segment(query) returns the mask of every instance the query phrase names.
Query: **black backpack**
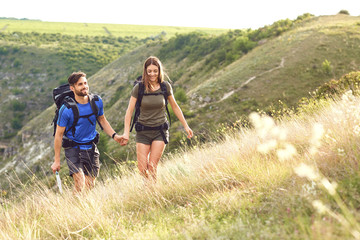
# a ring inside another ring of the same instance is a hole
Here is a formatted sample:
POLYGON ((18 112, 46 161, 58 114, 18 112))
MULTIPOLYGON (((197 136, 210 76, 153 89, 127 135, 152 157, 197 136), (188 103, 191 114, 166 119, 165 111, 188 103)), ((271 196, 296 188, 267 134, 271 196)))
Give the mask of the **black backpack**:
POLYGON ((93 113, 88 115, 80 116, 79 112, 73 91, 70 90, 70 86, 69 84, 65 84, 53 89, 53 99, 56 105, 55 115, 52 124, 54 124, 54 131, 53 136, 55 136, 56 128, 59 115, 59 111, 62 105, 64 105, 68 108, 71 108, 73 112, 74 116, 73 124, 72 125, 64 134, 65 135, 68 131, 72 130, 73 136, 75 136, 75 127, 79 119, 80 118, 87 118, 92 125, 96 124, 90 121, 89 117, 95 114, 96 120, 101 128, 102 129, 103 129, 100 123, 97 118, 98 112, 99 111, 98 107, 95 102, 95 101, 99 101, 99 96, 97 95, 89 94, 89 99, 91 107, 93 111, 93 113))
POLYGON ((171 121, 170 114, 168 108, 168 98, 167 87, 165 83, 164 82, 160 83, 161 91, 162 92, 152 93, 145 93, 145 85, 141 82, 139 82, 134 85, 138 84, 139 86, 138 92, 138 96, 135 107, 135 113, 132 122, 130 132, 131 132, 135 124, 137 123, 139 115, 140 115, 140 108, 142 99, 144 95, 163 95, 165 100, 165 105, 168 117, 171 126, 171 121))

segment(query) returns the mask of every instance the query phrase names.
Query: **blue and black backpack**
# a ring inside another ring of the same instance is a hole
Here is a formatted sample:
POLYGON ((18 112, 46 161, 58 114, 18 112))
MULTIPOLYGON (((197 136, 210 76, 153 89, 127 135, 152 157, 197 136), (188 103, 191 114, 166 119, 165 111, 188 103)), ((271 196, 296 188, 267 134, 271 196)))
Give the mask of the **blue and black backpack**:
POLYGON ((80 116, 79 112, 73 91, 70 90, 70 85, 68 84, 64 84, 54 89, 53 90, 53 99, 56 105, 55 115, 52 123, 54 126, 54 131, 53 136, 55 136, 56 128, 59 115, 59 111, 62 105, 64 105, 68 108, 71 108, 73 112, 74 116, 74 120, 72 126, 64 133, 64 137, 65 136, 67 132, 71 130, 73 134, 74 137, 75 135, 75 127, 79 119, 80 118, 87 118, 92 125, 93 125, 97 124, 92 122, 91 123, 90 116, 94 115, 96 116, 96 120, 101 128, 102 129, 103 129, 100 123, 97 118, 99 110, 97 104, 96 106, 96 101, 99 101, 99 96, 97 95, 89 94, 89 99, 91 107, 93 111, 93 113, 88 115, 80 116))

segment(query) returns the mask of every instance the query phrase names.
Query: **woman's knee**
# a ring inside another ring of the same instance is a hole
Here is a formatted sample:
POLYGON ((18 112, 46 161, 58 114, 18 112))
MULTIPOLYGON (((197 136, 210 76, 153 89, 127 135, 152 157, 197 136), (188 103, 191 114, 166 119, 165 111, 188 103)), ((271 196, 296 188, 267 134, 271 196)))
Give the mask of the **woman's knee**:
POLYGON ((138 165, 137 163, 139 171, 142 172, 146 171, 148 166, 147 165, 145 162, 141 161, 138 160, 138 165))
POLYGON ((156 170, 158 163, 160 159, 151 159, 149 160, 148 169, 150 170, 154 170, 154 169, 156 170))

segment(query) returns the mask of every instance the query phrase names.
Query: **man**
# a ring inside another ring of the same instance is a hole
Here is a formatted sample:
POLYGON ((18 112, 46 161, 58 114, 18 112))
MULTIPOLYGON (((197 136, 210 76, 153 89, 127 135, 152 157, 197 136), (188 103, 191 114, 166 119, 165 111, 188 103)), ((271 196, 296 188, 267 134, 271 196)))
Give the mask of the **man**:
POLYGON ((96 130, 96 119, 101 125, 105 133, 111 137, 116 141, 120 143, 121 139, 112 128, 105 117, 103 109, 103 103, 100 97, 95 102, 98 109, 98 113, 96 117, 90 102, 89 88, 85 73, 81 72, 74 72, 69 76, 68 81, 70 90, 74 92, 76 104, 79 110, 79 116, 78 121, 74 129, 71 129, 74 119, 74 114, 72 109, 64 105, 60 108, 54 142, 54 150, 55 154, 54 161, 51 168, 54 173, 60 170, 60 156, 61 146, 63 145, 70 175, 74 180, 74 192, 80 192, 85 189, 91 189, 95 184, 95 180, 99 173, 100 166, 99 161, 99 152, 96 145, 98 138, 98 134, 96 130))

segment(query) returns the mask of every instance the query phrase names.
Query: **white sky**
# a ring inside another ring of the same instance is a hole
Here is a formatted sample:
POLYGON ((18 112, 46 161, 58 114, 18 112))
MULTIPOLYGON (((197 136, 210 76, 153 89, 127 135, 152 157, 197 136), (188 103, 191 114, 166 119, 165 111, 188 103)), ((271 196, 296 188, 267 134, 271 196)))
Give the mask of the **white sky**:
POLYGON ((112 23, 121 24, 153 25, 199 27, 226 28, 237 29, 250 28, 255 29, 272 23, 279 20, 288 18, 292 20, 304 13, 310 13, 316 16, 325 15, 335 15, 341 10, 346 10, 353 16, 360 16, 360 0, 241 0, 180 0, 176 1, 172 0, 102 0, 100 1, 88 0, 3 0, 0 3, 0 17, 8 17, 38 19, 45 21, 60 22, 112 23))

